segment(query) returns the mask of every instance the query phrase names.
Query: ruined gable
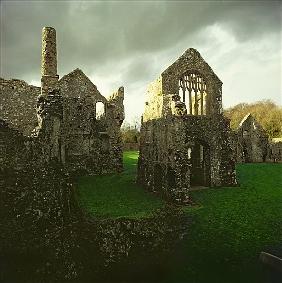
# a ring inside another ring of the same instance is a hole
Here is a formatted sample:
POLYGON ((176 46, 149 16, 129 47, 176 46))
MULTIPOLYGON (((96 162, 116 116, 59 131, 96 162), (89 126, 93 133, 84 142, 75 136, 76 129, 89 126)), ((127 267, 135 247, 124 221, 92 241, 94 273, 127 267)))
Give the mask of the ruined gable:
POLYGON ((164 71, 157 80, 150 84, 148 88, 145 109, 143 117, 144 121, 173 115, 184 114, 186 113, 192 115, 205 115, 218 114, 222 112, 222 83, 220 80, 210 67, 201 56, 197 50, 190 48, 175 62, 164 71))
POLYGON ((64 97, 75 98, 79 98, 90 97, 94 99, 96 103, 97 101, 106 102, 106 100, 101 94, 98 90, 97 88, 91 81, 81 70, 78 68, 66 75, 61 78, 58 83, 58 87, 60 88, 62 96, 64 97))
POLYGON ((40 87, 33 86, 28 84, 22 80, 13 79, 7 80, 0 78, 0 118, 4 120, 12 127, 23 133, 26 136, 30 136, 33 130, 37 126, 36 105, 37 99, 40 94, 40 87))
POLYGON ((192 186, 219 186, 236 184, 235 171, 235 156, 232 150, 231 132, 229 122, 222 114, 222 83, 209 66, 195 49, 190 48, 175 62, 163 72, 159 78, 148 87, 147 98, 141 127, 140 140, 140 153, 138 163, 138 182, 145 187, 160 194, 167 199, 178 202, 189 202, 189 191, 192 186))
POLYGON ((196 71, 203 75, 207 82, 214 83, 212 84, 222 85, 221 81, 213 71, 212 69, 205 61, 197 50, 193 48, 190 48, 185 51, 183 55, 181 56, 171 65, 164 71, 163 71, 161 75, 163 83, 163 93, 168 94, 173 93, 177 93, 179 85, 178 86, 178 81, 182 74, 191 71, 191 72, 196 71))
POLYGON ((266 159, 268 147, 268 136, 263 128, 249 112, 242 120, 239 125, 237 132, 237 158, 238 162, 264 162, 266 159))

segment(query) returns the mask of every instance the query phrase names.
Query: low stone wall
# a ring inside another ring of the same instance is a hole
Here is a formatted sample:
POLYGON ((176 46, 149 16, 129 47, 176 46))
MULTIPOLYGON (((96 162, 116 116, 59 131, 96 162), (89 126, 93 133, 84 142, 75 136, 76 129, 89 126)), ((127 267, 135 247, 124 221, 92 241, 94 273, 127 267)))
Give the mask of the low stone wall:
POLYGON ((124 218, 118 219, 101 219, 87 218, 76 226, 77 235, 79 240, 79 245, 74 254, 81 256, 75 257, 76 265, 79 269, 77 275, 77 279, 83 282, 110 282, 114 278, 118 282, 124 282, 128 279, 128 282, 138 281, 144 274, 136 275, 140 269, 145 268, 144 273, 152 272, 169 257, 169 255, 189 231, 190 218, 185 217, 177 207, 166 207, 156 212, 151 218, 135 219, 128 219, 124 218))
POLYGON ((1 267, 0 282, 42 282, 41 275, 44 274, 48 277, 51 262, 64 260, 64 258, 69 258, 68 251, 65 247, 72 235, 64 236, 65 227, 71 223, 76 219, 76 203, 70 177, 61 166, 53 164, 48 164, 48 167, 31 167, 23 169, 19 171, 8 168, 1 169, 0 174, 1 183, 0 200, 0 213, 1 217, 0 222, 0 261, 5 265, 1 267))
MULTIPOLYGON (((125 281, 132 282, 151 272, 158 270, 158 266, 163 264, 168 259, 171 252, 189 230, 190 219, 186 218, 177 208, 167 207, 159 211, 150 218, 140 219, 97 219, 86 217, 77 210, 78 213, 74 213, 74 206, 61 205, 59 194, 63 193, 60 189, 56 190, 57 201, 49 191, 38 193, 34 189, 29 193, 25 192, 25 196, 20 200, 21 194, 16 193, 9 201, 17 199, 14 211, 5 210, 5 220, 1 222, 1 245, 0 249, 1 261, 5 263, 4 270, 0 279, 4 282, 63 282, 70 280, 77 282, 109 282, 114 278, 118 281, 125 281), (20 209, 23 205, 27 209, 20 209), (27 200, 31 202, 27 205, 27 200), (136 272, 141 274, 136 276, 136 272)), ((73 203, 67 190, 63 195, 65 205, 73 203)), ((9 198, 7 196, 3 199, 7 202, 9 198)), ((8 203, 5 208, 11 207, 8 203)))

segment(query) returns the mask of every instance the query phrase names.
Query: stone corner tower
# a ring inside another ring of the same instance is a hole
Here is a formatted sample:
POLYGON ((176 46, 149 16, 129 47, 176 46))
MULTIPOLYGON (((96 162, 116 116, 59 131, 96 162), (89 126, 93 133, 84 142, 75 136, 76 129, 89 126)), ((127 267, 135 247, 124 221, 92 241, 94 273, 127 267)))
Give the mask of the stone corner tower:
POLYGON ((49 90, 50 91, 56 88, 59 77, 57 73, 57 59, 56 36, 56 30, 52 27, 44 27, 42 30, 42 46, 41 69, 41 94, 47 94, 49 90))

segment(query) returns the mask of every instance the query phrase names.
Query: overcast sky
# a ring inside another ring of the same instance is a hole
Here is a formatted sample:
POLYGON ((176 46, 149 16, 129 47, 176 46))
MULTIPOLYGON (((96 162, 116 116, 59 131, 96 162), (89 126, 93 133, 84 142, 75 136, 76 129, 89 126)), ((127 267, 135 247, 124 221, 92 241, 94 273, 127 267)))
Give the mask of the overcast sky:
POLYGON ((22 79, 39 86, 40 78, 41 32, 43 26, 53 26, 57 31, 58 73, 61 77, 76 68, 82 69, 105 97, 120 86, 125 87, 125 98, 126 120, 129 121, 142 114, 147 85, 178 58, 187 49, 192 47, 197 49, 223 82, 223 104, 225 108, 241 102, 252 102, 264 99, 270 99, 281 105, 282 101, 281 73, 282 65, 282 6, 280 1, 252 1, 248 2, 238 1, 140 1, 136 2, 122 1, 84 2, 71 1, 1 1, 1 77, 22 79))

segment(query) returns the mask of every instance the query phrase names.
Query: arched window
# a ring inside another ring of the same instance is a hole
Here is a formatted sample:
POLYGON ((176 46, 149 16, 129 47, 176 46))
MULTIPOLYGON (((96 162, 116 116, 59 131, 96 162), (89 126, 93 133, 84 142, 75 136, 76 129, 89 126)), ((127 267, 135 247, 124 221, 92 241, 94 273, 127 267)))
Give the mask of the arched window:
POLYGON ((206 83, 204 79, 199 73, 195 72, 188 72, 183 75, 179 80, 179 94, 181 98, 181 101, 185 103, 187 109, 187 113, 191 115, 206 115, 206 95, 207 97, 206 88, 206 83))
POLYGON ((96 105, 96 119, 100 119, 103 115, 104 117, 105 111, 105 107, 103 102, 97 102, 96 105))

